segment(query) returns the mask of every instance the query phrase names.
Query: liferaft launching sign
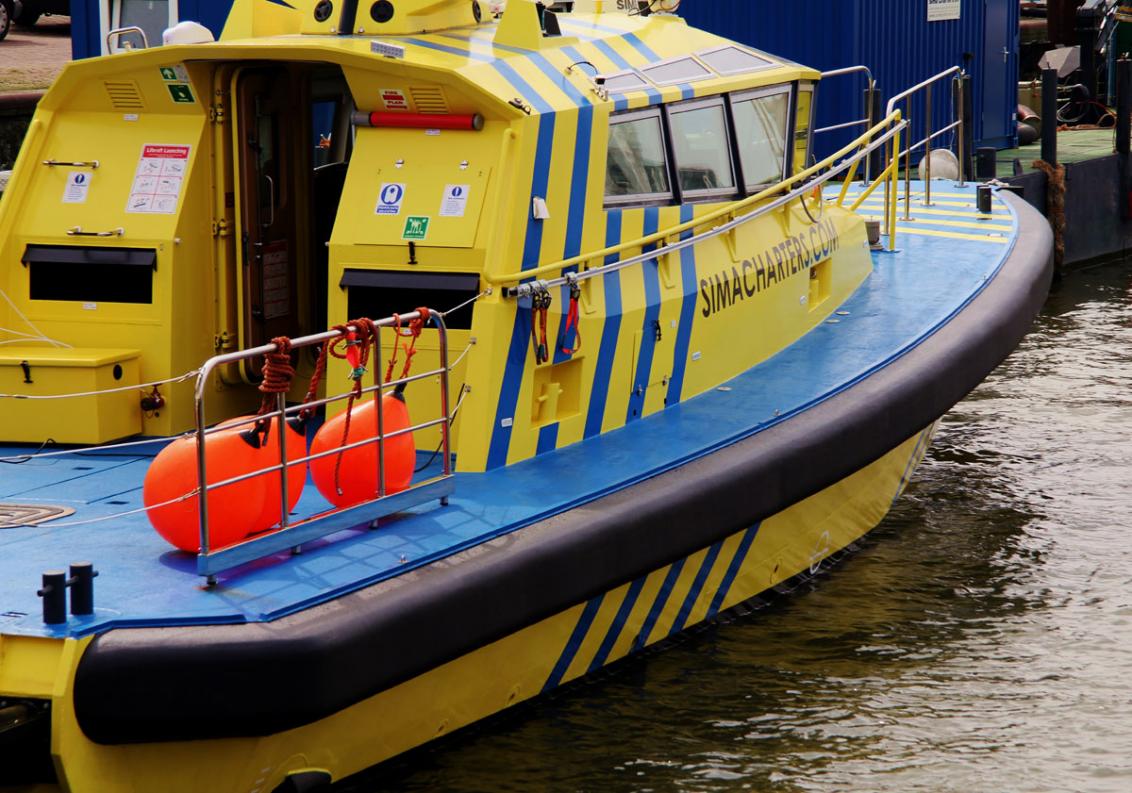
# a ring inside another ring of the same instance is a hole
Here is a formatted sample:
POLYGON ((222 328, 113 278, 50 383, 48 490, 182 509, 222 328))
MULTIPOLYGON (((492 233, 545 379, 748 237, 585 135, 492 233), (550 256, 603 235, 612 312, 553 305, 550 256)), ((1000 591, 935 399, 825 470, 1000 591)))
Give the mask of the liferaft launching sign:
POLYGON ((939 21, 958 20, 961 18, 961 0, 927 0, 927 22, 939 21))

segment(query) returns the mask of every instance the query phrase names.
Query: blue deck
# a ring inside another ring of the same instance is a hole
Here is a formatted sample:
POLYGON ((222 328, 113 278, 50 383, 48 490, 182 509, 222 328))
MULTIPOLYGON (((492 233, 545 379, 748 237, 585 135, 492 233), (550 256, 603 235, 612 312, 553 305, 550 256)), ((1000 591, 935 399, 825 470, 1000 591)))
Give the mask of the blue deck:
MULTIPOLYGON (((875 271, 862 288, 840 308, 836 316, 775 357, 729 382, 726 390, 714 390, 626 427, 522 463, 485 473, 456 475, 456 491, 448 507, 430 504, 384 522, 379 530, 351 530, 305 545, 302 556, 278 555, 221 575, 219 587, 207 591, 196 573, 196 557, 175 552, 151 529, 143 513, 96 523, 70 524, 141 508, 141 484, 153 451, 85 454, 0 464, 0 501, 69 506, 76 515, 35 527, 0 530, 0 633, 76 637, 118 626, 177 625, 271 620, 401 573, 655 475, 790 418, 865 377, 927 337, 972 299, 1004 262, 1016 236, 1017 220, 1009 207, 996 198, 993 217, 976 215, 973 186, 961 190, 949 182, 936 182, 929 212, 914 200, 912 222, 899 224, 898 253, 874 253, 875 271), (96 615, 53 628, 42 625, 38 590, 41 572, 89 560, 100 573, 95 589, 96 615)), ((313 486, 308 486, 297 509, 302 515, 327 507, 313 486)), ((31 450, 0 446, 5 460, 31 450)), ((879 202, 869 201, 864 210, 880 216, 879 202)))

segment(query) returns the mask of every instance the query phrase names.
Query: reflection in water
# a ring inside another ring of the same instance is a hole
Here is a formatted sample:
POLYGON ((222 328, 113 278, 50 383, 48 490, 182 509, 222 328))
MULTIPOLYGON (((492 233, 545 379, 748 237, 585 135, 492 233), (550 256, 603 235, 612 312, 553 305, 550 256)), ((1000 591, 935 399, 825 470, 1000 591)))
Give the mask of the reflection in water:
POLYGON ((1072 275, 1057 289, 1022 348, 943 421, 935 445, 905 496, 857 555, 792 598, 639 661, 631 661, 603 680, 575 688, 350 786, 352 790, 551 791, 1132 791, 1132 693, 1132 543, 1127 536, 1132 497, 1127 475, 1132 459, 1132 277, 1124 264, 1072 275))

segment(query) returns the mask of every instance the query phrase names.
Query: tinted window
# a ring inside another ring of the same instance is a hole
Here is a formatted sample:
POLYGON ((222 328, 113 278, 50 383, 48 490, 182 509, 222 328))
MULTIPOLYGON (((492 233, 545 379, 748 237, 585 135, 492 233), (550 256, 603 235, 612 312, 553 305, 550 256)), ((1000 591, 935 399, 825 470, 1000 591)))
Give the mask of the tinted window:
POLYGON ((121 0, 119 27, 137 26, 145 31, 149 46, 153 47, 162 45, 162 34, 169 26, 169 0, 121 0))
POLYGON ((671 118, 671 128, 681 190, 689 192, 732 190, 735 184, 731 165, 730 148, 724 108, 721 102, 681 110, 673 107, 671 118))
POLYGON ((764 68, 773 65, 771 61, 754 55, 736 47, 725 47, 717 50, 705 53, 699 53, 699 57, 712 68, 719 73, 725 75, 740 73, 764 68))
POLYGON ((645 115, 638 115, 622 120, 616 120, 611 124, 606 181, 606 196, 616 201, 619 197, 668 197, 671 191, 659 112, 653 111, 645 115))
POLYGON ((783 91, 775 94, 736 99, 733 104, 733 111, 737 140, 744 180, 749 187, 776 183, 784 177, 789 103, 789 92, 783 91))
POLYGON ((642 77, 634 72, 620 74, 611 76, 605 79, 605 86, 608 90, 621 92, 642 89, 647 87, 647 84, 642 77))
POLYGON ((712 76, 707 69, 691 58, 684 58, 641 69, 654 83, 659 85, 700 80, 712 76))

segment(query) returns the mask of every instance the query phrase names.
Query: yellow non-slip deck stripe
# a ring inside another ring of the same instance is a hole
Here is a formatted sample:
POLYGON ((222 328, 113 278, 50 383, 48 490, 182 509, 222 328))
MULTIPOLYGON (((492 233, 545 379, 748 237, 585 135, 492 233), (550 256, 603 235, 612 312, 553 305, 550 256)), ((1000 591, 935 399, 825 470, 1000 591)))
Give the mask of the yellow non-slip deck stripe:
POLYGON ((897 222, 898 234, 906 234, 966 240, 999 244, 1005 244, 1009 243, 1009 238, 1001 236, 978 235, 918 228, 912 224, 897 222))
POLYGON ((1003 225, 984 222, 958 221, 943 220, 925 217, 923 218, 917 218, 914 212, 912 220, 905 220, 901 217, 898 218, 898 224, 913 223, 918 221, 924 224, 935 226, 940 226, 991 231, 1012 232, 1015 228, 1011 225, 1003 225))
MULTIPOLYGON (((917 206, 911 211, 914 216, 926 215, 948 217, 974 218, 981 222, 1004 220, 1012 220, 1012 214, 1006 211, 1002 211, 986 214, 975 211, 946 210, 930 209, 917 206)), ((883 202, 870 199, 861 205, 860 209, 879 212, 883 212, 883 202)), ((902 207, 897 210, 902 216, 903 212, 902 207)))

